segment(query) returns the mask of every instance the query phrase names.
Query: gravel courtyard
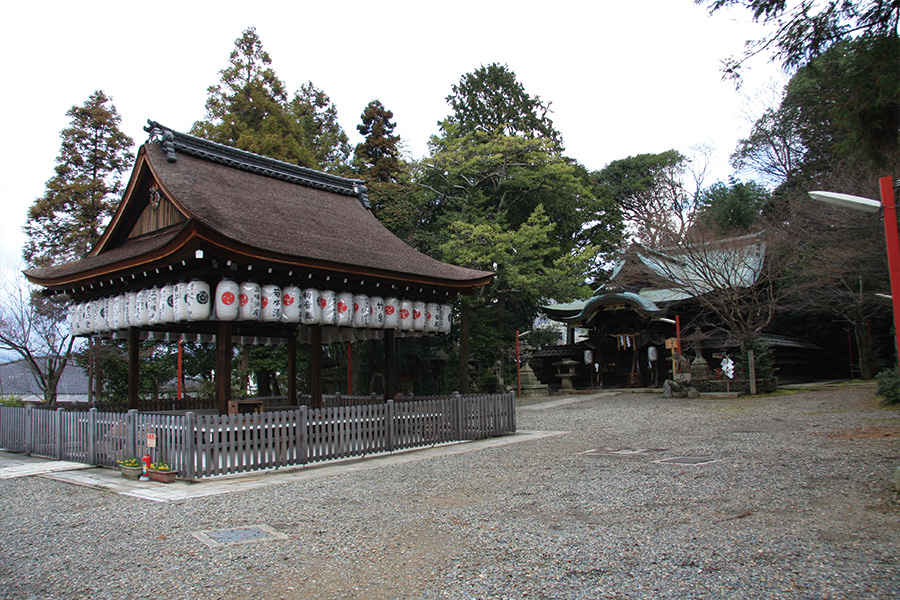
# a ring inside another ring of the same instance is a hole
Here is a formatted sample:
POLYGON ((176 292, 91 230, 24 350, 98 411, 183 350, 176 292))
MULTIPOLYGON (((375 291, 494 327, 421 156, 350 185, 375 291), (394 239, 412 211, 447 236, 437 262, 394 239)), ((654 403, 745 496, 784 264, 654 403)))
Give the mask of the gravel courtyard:
POLYGON ((890 480, 900 463, 900 411, 878 406, 872 385, 825 386, 767 398, 664 399, 658 394, 616 392, 537 399, 518 407, 518 429, 556 434, 445 456, 433 456, 311 479, 289 478, 276 485, 172 502, 154 502, 35 476, 0 479, 0 599, 284 599, 691 598, 900 598, 900 508, 890 480), (279 535, 252 543, 207 546, 196 532, 259 527, 279 535))

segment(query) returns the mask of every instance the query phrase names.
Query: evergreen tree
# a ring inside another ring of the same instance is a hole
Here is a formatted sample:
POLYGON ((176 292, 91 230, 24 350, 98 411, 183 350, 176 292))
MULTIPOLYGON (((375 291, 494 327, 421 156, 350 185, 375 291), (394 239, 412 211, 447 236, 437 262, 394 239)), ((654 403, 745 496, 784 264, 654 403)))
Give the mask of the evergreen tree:
POLYGON ((47 182, 45 194, 37 199, 28 211, 28 220, 24 228, 27 238, 23 251, 24 262, 31 267, 44 267, 84 258, 99 239, 105 226, 115 210, 122 188, 122 179, 134 156, 131 150, 133 140, 119 130, 120 118, 110 98, 103 91, 97 90, 80 106, 74 106, 65 114, 71 119, 70 125, 61 132, 61 148, 56 160, 55 175, 47 182))
POLYGON ((291 163, 312 168, 318 166, 315 153, 304 143, 306 139, 302 124, 289 110, 286 88, 271 67, 271 58, 265 50, 254 28, 248 28, 237 40, 229 58, 229 66, 221 71, 221 83, 208 87, 207 118, 194 124, 190 133, 209 140, 291 163))
POLYGON ((494 63, 463 76, 458 83, 452 86, 452 92, 446 99, 453 112, 441 125, 445 136, 464 135, 476 132, 493 133, 499 130, 506 135, 535 138, 540 137, 550 140, 557 151, 562 149, 562 136, 555 128, 549 116, 551 104, 542 102, 539 96, 531 96, 517 79, 515 73, 505 65, 494 63))
POLYGON ((299 122, 302 128, 305 145, 314 153, 318 167, 327 171, 340 171, 347 166, 351 150, 348 137, 337 121, 337 109, 326 93, 315 87, 312 82, 306 82, 296 93, 289 107, 290 115, 299 122))
POLYGON ((392 111, 386 109, 378 99, 371 101, 361 115, 361 124, 357 126, 357 130, 365 137, 364 141, 356 146, 355 153, 355 161, 361 176, 369 182, 395 182, 402 171, 402 166, 399 147, 400 137, 393 134, 396 123, 391 122, 393 115, 392 111))

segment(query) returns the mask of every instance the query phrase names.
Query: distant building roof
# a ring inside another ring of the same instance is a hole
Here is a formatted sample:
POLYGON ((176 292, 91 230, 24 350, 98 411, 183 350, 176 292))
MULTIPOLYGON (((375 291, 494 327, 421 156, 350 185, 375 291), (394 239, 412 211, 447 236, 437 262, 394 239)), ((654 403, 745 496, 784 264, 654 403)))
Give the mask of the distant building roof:
MULTIPOLYGON (((38 385, 31 369, 25 359, 20 359, 0 364, 0 396, 12 395, 21 396, 33 395, 43 400, 43 392, 38 385)), ((87 396, 88 388, 88 379, 83 369, 70 362, 63 371, 57 387, 58 396, 87 396)))

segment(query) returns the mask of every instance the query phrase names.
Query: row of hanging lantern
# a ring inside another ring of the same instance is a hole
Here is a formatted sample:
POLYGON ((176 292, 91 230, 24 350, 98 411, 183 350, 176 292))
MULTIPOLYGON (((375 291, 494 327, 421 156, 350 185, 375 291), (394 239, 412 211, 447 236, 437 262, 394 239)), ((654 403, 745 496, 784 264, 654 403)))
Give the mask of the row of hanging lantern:
POLYGON ((227 278, 219 281, 212 297, 210 284, 200 278, 187 282, 180 282, 73 304, 69 310, 69 327, 75 335, 110 332, 128 328, 205 320, 281 322, 366 329, 391 329, 410 332, 450 333, 451 305, 389 297, 372 296, 312 288, 302 289, 293 285, 282 288, 271 284, 261 285, 252 281, 236 282, 227 278))

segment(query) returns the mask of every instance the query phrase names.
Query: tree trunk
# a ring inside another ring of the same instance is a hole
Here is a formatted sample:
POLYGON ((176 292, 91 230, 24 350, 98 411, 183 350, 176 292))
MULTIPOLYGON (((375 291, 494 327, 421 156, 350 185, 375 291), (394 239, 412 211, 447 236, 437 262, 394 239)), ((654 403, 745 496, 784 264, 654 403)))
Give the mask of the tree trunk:
POLYGON ((469 339, 470 307, 471 303, 468 297, 462 297, 460 305, 460 316, 459 333, 460 337, 459 346, 458 381, 459 392, 465 394, 469 392, 469 339))

